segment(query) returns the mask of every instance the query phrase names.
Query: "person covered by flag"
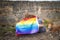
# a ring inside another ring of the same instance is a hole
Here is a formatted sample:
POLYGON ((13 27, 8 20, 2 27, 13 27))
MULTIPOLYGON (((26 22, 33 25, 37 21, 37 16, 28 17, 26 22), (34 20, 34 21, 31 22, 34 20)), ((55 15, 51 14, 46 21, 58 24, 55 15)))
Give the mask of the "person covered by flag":
POLYGON ((25 17, 17 23, 16 24, 16 33, 17 35, 24 34, 33 34, 38 32, 39 30, 37 18, 37 16, 29 14, 25 14, 25 17))
POLYGON ((44 28, 42 20, 37 17, 37 16, 30 14, 26 13, 28 14, 25 14, 25 17, 17 23, 16 24, 16 35, 18 36, 22 34, 33 34, 39 32, 41 33, 46 31, 46 29, 44 28))
POLYGON ((38 16, 38 18, 39 30, 38 32, 41 33, 46 32, 46 26, 44 25, 45 19, 39 18, 38 16))

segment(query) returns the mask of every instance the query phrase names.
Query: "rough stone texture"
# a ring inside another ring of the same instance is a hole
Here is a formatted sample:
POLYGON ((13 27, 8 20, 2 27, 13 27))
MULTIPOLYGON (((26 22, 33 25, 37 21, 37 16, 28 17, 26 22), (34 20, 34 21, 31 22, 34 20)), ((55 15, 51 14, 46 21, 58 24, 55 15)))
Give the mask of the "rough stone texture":
POLYGON ((50 35, 52 34, 45 32, 47 33, 39 33, 31 35, 27 35, 19 37, 16 37, 15 34, 15 24, 25 16, 23 15, 27 12, 25 11, 28 10, 28 13, 35 15, 36 15, 42 18, 46 18, 52 20, 57 22, 55 23, 60 25, 60 2, 0 2, 0 40, 60 40, 59 37, 60 39, 60 33, 58 33, 58 35, 54 33, 55 34, 50 35), (58 14, 58 16, 56 15, 54 14, 58 14), (55 20, 53 20, 53 19, 54 19, 55 20), (58 21, 56 21, 56 20, 57 20, 58 21))
POLYGON ((60 3, 59 5, 60 2, 0 2, 0 24, 14 24, 20 20, 22 19, 20 18, 23 18, 26 10, 28 10, 28 13, 36 15, 42 18, 54 20, 55 22, 55 20, 59 20, 60 18, 60 3), (57 17, 57 15, 58 15, 58 16, 57 17))

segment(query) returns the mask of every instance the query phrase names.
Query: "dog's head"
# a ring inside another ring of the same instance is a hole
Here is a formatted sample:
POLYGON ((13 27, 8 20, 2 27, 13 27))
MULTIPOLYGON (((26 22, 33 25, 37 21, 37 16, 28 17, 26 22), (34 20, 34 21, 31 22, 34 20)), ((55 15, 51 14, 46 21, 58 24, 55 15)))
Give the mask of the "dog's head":
POLYGON ((49 27, 51 32, 55 32, 60 31, 60 26, 53 24, 54 25, 49 24, 49 26, 47 27, 49 27))

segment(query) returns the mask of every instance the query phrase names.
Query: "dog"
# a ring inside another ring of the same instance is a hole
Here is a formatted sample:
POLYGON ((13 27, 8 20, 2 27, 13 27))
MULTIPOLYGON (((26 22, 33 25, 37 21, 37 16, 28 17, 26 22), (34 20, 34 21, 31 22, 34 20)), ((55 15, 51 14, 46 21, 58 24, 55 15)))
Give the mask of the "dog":
POLYGON ((60 26, 56 25, 52 23, 49 23, 48 26, 48 30, 52 32, 55 32, 60 31, 60 26))

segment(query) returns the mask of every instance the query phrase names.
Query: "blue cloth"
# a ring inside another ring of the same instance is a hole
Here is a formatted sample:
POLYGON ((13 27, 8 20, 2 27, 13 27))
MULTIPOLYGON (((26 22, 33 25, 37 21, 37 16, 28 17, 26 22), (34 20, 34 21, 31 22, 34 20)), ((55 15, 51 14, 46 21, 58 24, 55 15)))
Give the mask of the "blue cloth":
POLYGON ((42 19, 38 19, 38 23, 41 24, 42 24, 42 19))
POLYGON ((46 28, 44 27, 40 27, 39 29, 39 33, 41 33, 46 32, 46 28))
MULTIPOLYGON (((46 27, 45 26, 43 27, 39 27, 39 33, 46 32, 46 27)), ((44 19, 38 19, 38 23, 41 24, 42 24, 42 20, 44 19)))

